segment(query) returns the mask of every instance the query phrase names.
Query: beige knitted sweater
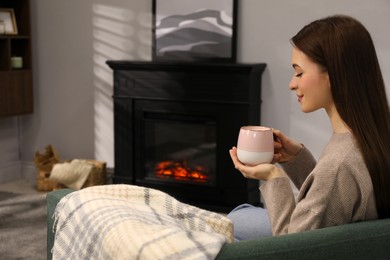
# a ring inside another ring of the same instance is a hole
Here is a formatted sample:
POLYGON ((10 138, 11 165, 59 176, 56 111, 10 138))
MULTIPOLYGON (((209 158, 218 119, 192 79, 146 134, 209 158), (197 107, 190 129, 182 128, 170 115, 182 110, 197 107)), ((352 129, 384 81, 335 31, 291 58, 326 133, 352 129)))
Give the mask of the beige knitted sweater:
POLYGON ((261 192, 268 209, 274 235, 278 235, 298 232, 366 220, 377 219, 378 217, 375 202, 373 187, 370 176, 353 135, 349 133, 333 134, 317 164, 309 151, 305 148, 299 153, 293 161, 281 164, 291 180, 300 191, 296 200, 295 198, 288 177, 275 178, 267 182, 260 187, 261 192))

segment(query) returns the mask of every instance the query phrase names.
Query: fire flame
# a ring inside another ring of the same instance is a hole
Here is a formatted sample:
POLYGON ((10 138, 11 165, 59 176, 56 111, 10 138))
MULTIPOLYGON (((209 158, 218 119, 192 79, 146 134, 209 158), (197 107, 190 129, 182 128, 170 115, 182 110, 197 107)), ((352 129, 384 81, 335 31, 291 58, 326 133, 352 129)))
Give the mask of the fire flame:
POLYGON ((185 162, 166 161, 162 161, 157 164, 155 168, 156 176, 160 178, 172 178, 175 180, 188 180, 198 182, 207 182, 208 176, 204 174, 205 170, 203 166, 197 166, 192 169, 189 167, 187 167, 185 162))

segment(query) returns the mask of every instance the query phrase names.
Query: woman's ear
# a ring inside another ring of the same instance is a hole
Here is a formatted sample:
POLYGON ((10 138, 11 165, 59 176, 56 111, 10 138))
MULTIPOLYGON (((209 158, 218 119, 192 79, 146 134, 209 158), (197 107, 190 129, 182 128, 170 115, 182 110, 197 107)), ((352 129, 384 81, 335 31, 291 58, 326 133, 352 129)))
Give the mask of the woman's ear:
POLYGON ((331 88, 331 85, 329 77, 329 73, 327 72, 326 71, 326 76, 328 84, 328 88, 332 89, 331 88))

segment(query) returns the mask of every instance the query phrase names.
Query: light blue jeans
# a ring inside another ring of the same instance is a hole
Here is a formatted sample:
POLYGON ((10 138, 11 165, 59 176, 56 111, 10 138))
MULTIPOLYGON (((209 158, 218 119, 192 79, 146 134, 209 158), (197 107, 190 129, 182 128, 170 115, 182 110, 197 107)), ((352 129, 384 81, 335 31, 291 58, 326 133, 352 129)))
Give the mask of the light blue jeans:
POLYGON ((254 239, 272 236, 272 231, 270 222, 267 210, 263 208, 254 206, 249 204, 242 204, 232 210, 227 216, 233 222, 234 226, 234 236, 237 241, 244 240, 254 239))

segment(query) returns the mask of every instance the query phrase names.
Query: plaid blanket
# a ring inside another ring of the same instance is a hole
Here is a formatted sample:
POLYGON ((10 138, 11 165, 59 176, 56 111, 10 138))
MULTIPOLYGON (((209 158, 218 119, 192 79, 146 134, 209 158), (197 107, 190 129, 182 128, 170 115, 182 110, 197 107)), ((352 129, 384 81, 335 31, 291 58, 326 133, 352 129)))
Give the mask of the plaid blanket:
POLYGON ((114 185, 96 186, 80 190, 67 195, 57 205, 54 216, 55 220, 54 228, 55 236, 52 259, 176 259, 214 259, 225 242, 233 242, 233 226, 231 221, 222 215, 182 203, 165 193, 157 190, 138 186, 118 184, 114 185))

